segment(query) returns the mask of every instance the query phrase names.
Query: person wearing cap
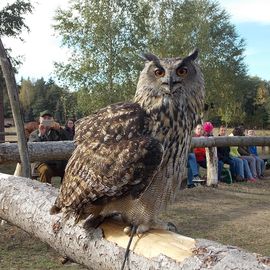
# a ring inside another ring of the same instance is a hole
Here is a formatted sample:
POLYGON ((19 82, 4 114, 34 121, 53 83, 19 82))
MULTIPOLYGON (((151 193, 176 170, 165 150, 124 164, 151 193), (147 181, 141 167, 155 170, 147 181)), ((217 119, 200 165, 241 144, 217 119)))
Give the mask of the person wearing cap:
MULTIPOLYGON (((53 115, 48 109, 40 113, 39 124, 38 128, 30 134, 29 138, 29 142, 40 142, 55 141, 59 141, 68 140, 66 132, 60 126, 60 124, 54 121, 53 115)), ((32 170, 32 176, 38 176, 41 182, 51 183, 51 178, 54 176, 59 176, 63 178, 66 162, 67 161, 61 160, 58 161, 54 160, 49 160, 44 162, 36 162, 31 164, 32 170)))
POLYGON ((203 131, 203 135, 207 137, 212 136, 213 136, 213 130, 214 128, 211 122, 205 122, 202 126, 203 131))

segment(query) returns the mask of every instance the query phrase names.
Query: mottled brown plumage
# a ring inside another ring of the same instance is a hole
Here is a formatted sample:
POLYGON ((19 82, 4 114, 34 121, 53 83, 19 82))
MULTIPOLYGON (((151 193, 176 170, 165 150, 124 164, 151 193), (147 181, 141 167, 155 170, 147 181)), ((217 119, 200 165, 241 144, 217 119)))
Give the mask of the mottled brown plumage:
POLYGON ((145 55, 145 67, 141 73, 133 103, 122 103, 114 104, 78 121, 76 125, 75 138, 77 146, 68 163, 59 195, 50 213, 55 213, 61 210, 67 215, 74 212, 78 220, 87 217, 90 222, 114 213, 119 213, 129 224, 138 226, 138 232, 142 232, 157 225, 156 217, 173 199, 176 192, 180 185, 184 166, 185 166, 191 138, 191 132, 197 122, 203 105, 204 91, 203 77, 199 68, 194 61, 197 56, 197 51, 183 59, 177 58, 159 59, 150 53, 145 55))

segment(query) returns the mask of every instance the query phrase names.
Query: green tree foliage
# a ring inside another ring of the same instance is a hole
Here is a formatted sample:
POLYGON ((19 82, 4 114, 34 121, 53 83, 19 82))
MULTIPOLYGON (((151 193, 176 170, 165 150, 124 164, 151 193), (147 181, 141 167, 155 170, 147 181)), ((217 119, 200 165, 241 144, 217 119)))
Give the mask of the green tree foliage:
POLYGON ((25 80, 22 80, 21 84, 19 97, 25 113, 25 120, 28 120, 30 111, 32 113, 34 118, 38 118, 40 112, 48 109, 53 112, 56 119, 61 122, 65 122, 68 117, 73 117, 81 114, 77 109, 77 102, 76 93, 71 93, 64 89, 60 87, 51 79, 47 82, 42 78, 33 82, 29 79, 25 80))
POLYGON ((269 127, 270 117, 270 109, 269 105, 270 101, 270 83, 262 80, 258 77, 248 77, 245 82, 245 89, 246 87, 245 97, 243 102, 243 106, 245 113, 245 117, 244 121, 247 125, 251 127, 255 127, 264 128, 269 127))
POLYGON ((12 4, 9 4, 3 8, 0 12, 0 36, 16 36, 20 34, 23 28, 29 30, 28 26, 25 24, 24 19, 24 15, 28 13, 31 13, 33 8, 30 2, 28 1, 17 0, 17 1, 12 4))
POLYGON ((33 100, 34 100, 35 96, 35 91, 33 83, 29 80, 31 79, 26 79, 28 80, 22 80, 21 83, 19 97, 21 103, 25 111, 27 111, 31 108, 33 100))
MULTIPOLYGON (((239 38, 235 30, 235 27, 230 23, 228 14, 223 10, 219 6, 216 2, 205 0, 188 0, 184 1, 167 1, 169 2, 160 1, 158 8, 154 8, 152 18, 156 18, 152 23, 151 29, 155 29, 153 38, 149 40, 149 46, 150 50, 159 55, 164 56, 168 55, 172 56, 188 54, 192 48, 200 48, 200 60, 205 79, 207 93, 206 100, 208 104, 212 103, 214 107, 208 115, 209 118, 218 116, 224 121, 228 123, 237 115, 240 121, 244 116, 241 106, 241 100, 243 96, 244 89, 241 84, 246 75, 246 68, 243 61, 244 43, 243 39, 239 38)), ((151 6, 155 7, 154 2, 157 2, 152 0, 151 6)))
POLYGON ((66 82, 74 88, 81 91, 78 97, 81 108, 86 113, 113 102, 130 99, 135 91, 136 79, 138 75, 138 67, 139 63, 138 54, 144 43, 143 35, 146 30, 143 18, 146 11, 145 4, 140 4, 139 1, 121 0, 107 1, 109 0, 77 1, 73 0, 70 9, 65 11, 60 9, 57 13, 55 29, 61 34, 64 45, 71 49, 71 56, 67 64, 57 64, 57 68, 60 75, 66 82), (94 100, 88 106, 84 105, 85 98, 94 100))
MULTIPOLYGON (((226 11, 222 9, 217 2, 208 0, 176 0, 172 1, 154 0, 125 1, 121 0, 70 0, 70 7, 66 10, 58 10, 55 18, 56 22, 55 29, 62 39, 63 45, 70 49, 71 55, 67 62, 57 64, 57 72, 64 81, 78 91, 77 99, 80 110, 85 114, 113 102, 131 99, 134 93, 141 63, 138 54, 145 51, 150 51, 162 57, 167 56, 179 56, 186 55, 196 47, 200 49, 200 61, 205 77, 207 94, 206 102, 213 105, 207 114, 208 120, 215 120, 229 124, 242 123, 250 114, 247 105, 251 101, 253 109, 257 91, 255 86, 249 85, 250 79, 247 75, 244 60, 245 41, 237 34, 234 26, 230 22, 230 18, 226 11), (248 95, 253 95, 250 101, 248 95)), ((256 106, 265 107, 265 104, 256 106)))

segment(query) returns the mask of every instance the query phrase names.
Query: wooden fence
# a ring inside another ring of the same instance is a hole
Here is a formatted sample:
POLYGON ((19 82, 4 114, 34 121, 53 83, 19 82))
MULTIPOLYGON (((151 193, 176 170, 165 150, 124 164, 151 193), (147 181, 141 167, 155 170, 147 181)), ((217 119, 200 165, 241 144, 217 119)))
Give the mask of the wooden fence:
POLYGON ((0 140, 0 143, 8 142, 13 143, 17 142, 17 133, 15 132, 0 132, 0 137, 1 139, 3 135, 4 141, 0 140), (8 139, 7 137, 8 135, 8 139))
MULTIPOLYGON (((216 164, 217 160, 216 151, 215 147, 222 146, 235 146, 246 145, 244 146, 252 145, 261 146, 265 147, 264 152, 263 158, 270 158, 269 150, 270 142, 270 137, 267 136, 263 137, 248 137, 244 136, 239 137, 235 136, 233 137, 227 136, 229 137, 208 137, 192 138, 191 147, 204 147, 208 148, 207 153, 207 177, 207 185, 213 185, 217 184, 217 168, 216 164)), ((38 161, 46 161, 50 156, 50 160, 59 160, 68 159, 71 155, 75 147, 74 141, 59 141, 57 142, 42 142, 28 143, 29 156, 31 162, 38 161)), ((18 145, 15 143, 2 143, 0 146, 0 163, 15 162, 20 162, 20 158, 18 149, 18 145)))
MULTIPOLYGON (((29 143, 28 141, 28 146, 30 158, 31 161, 42 161, 47 160, 49 155, 50 160, 64 159, 68 159, 75 147, 74 142, 72 141, 60 141, 56 142, 41 142, 29 143)), ((265 155, 270 155, 267 151, 270 146, 270 137, 266 136, 262 137, 240 137, 236 136, 232 137, 228 136, 229 137, 208 137, 192 138, 191 147, 205 147, 232 146, 248 145, 265 146, 265 155)), ((0 146, 0 163, 11 162, 19 162, 20 160, 18 148, 17 143, 2 143, 0 146)))

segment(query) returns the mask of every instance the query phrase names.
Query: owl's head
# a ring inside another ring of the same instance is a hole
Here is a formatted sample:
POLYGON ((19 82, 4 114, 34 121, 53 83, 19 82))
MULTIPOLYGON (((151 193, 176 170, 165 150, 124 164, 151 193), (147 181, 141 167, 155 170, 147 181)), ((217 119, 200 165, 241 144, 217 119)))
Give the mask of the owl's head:
POLYGON ((203 76, 199 67, 195 61, 198 56, 198 51, 196 48, 189 56, 182 58, 178 57, 174 58, 164 58, 160 59, 156 56, 150 53, 144 54, 143 57, 145 61, 145 66, 141 72, 137 86, 137 89, 135 97, 135 102, 148 106, 149 104, 149 99, 156 100, 153 102, 171 102, 176 104, 190 100, 194 103, 194 99, 198 99, 203 100, 204 96, 204 83, 203 76))

